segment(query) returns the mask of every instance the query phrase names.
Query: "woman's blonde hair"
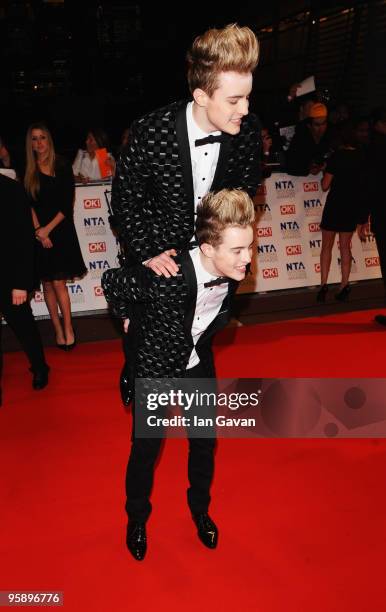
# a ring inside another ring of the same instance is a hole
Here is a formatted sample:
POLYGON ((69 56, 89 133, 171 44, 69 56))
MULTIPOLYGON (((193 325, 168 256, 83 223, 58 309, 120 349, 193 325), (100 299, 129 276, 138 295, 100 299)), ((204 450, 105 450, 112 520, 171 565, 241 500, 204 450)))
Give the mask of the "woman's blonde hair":
POLYGON ((203 89, 211 98, 217 86, 217 78, 220 72, 232 71, 240 73, 254 72, 259 58, 259 44, 257 38, 249 27, 241 27, 236 24, 231 24, 222 29, 211 29, 195 39, 191 48, 187 55, 188 72, 187 76, 191 94, 197 88, 203 89))
POLYGON ((222 239, 221 233, 228 227, 246 227, 252 225, 255 219, 255 211, 253 201, 247 193, 238 189, 223 189, 218 192, 210 192, 205 196, 197 207, 196 230, 196 234, 199 245, 206 243, 210 244, 215 247, 221 243, 222 239))
POLYGON ((28 194, 35 200, 39 192, 40 188, 39 170, 35 153, 32 146, 32 130, 41 130, 46 135, 49 146, 47 160, 50 174, 54 174, 55 162, 55 152, 52 137, 46 125, 42 123, 35 123, 28 128, 26 138, 26 170, 24 180, 24 185, 28 194))

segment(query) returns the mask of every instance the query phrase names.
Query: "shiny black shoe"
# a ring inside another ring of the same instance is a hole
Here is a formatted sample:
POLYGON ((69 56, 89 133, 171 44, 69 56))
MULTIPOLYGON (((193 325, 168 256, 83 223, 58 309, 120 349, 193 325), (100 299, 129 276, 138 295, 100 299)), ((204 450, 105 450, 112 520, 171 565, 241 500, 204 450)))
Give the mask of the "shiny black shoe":
POLYGON ((197 526, 197 530, 198 536, 202 543, 207 547, 211 549, 216 548, 218 540, 218 530, 215 524, 206 512, 201 514, 196 514, 192 515, 193 520, 197 526))
POLYGON ((326 297, 328 290, 328 286, 327 284, 323 284, 320 288, 317 294, 316 298, 317 302, 322 303, 324 303, 326 299, 326 297))
POLYGON ((379 314, 374 317, 374 321, 383 326, 386 326, 386 316, 381 314, 379 314))
POLYGON ((349 295, 351 291, 351 288, 349 284, 346 284, 336 295, 335 293, 335 298, 337 301, 346 302, 348 301, 349 295))
POLYGON ((134 558, 138 561, 143 560, 146 554, 147 548, 147 540, 145 523, 130 521, 127 528, 126 544, 128 549, 134 558))
POLYGON ((46 387, 48 383, 48 376, 50 368, 47 365, 44 369, 37 371, 33 371, 32 374, 33 372, 32 386, 34 390, 40 390, 46 387))

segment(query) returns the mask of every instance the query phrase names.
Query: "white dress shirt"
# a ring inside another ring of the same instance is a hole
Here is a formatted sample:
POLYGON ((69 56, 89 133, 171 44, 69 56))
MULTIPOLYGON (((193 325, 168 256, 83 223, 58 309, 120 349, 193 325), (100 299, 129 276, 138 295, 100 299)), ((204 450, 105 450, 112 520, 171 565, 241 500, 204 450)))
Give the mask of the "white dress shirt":
POLYGON ((87 151, 79 149, 73 164, 73 172, 75 176, 80 174, 84 177, 94 180, 101 179, 101 175, 97 157, 91 158, 87 151))
MULTIPOLYGON (((200 255, 200 249, 197 247, 188 252, 191 258, 194 266, 197 282, 197 296, 195 312, 191 332, 194 345, 196 345, 199 339, 219 313, 223 301, 228 292, 228 282, 211 287, 204 287, 204 283, 214 280, 216 277, 206 271, 201 262, 200 255)), ((197 365, 200 360, 194 347, 193 349, 186 369, 190 369, 197 365)))
MULTIPOLYGON (((220 143, 215 143, 203 145, 196 147, 195 140, 207 137, 209 134, 201 129, 194 120, 193 113, 193 102, 189 102, 186 111, 188 136, 190 149, 194 194, 194 209, 196 210, 197 206, 201 200, 210 190, 216 170, 220 148, 220 143)), ((211 132, 212 135, 221 135, 220 131, 211 132)))

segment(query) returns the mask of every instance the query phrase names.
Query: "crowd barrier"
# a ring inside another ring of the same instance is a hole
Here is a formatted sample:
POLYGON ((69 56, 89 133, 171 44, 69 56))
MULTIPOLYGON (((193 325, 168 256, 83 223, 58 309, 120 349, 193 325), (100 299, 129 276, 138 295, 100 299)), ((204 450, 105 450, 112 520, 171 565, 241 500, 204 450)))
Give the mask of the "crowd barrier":
MULTIPOLYGON (((318 285, 320 281, 320 263, 321 233, 319 225, 326 196, 322 191, 320 185, 321 176, 295 177, 284 174, 275 173, 262 185, 255 199, 258 212, 257 233, 257 243, 251 268, 251 273, 240 286, 239 293, 253 293, 318 285)), ((102 273, 107 269, 118 265, 117 257, 118 249, 117 241, 111 231, 108 220, 108 203, 111 197, 111 185, 106 184, 77 186, 74 213, 74 221, 88 274, 82 279, 68 284, 73 312, 105 310, 107 306, 100 284, 102 273)), ((355 233, 352 240, 353 263, 351 277, 352 281, 381 277, 379 260, 374 237, 370 236, 362 243, 355 233)), ((339 243, 338 238, 334 247, 329 282, 338 282, 340 278, 340 266, 339 243)), ((40 316, 48 315, 42 291, 37 291, 31 303, 35 315, 40 316)))

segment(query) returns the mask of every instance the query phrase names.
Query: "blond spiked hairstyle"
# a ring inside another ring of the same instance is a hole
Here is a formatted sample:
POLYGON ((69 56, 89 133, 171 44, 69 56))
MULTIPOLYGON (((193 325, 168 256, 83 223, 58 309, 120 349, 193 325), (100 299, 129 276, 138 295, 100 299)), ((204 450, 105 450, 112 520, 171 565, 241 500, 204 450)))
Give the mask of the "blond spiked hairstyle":
POLYGON ((215 247, 222 243, 222 232, 229 227, 239 227, 243 228, 252 225, 255 219, 255 212, 253 202, 247 193, 238 189, 223 189, 218 192, 210 192, 205 196, 197 207, 196 230, 196 234, 199 245, 207 243, 215 247))
POLYGON ((230 71, 241 73, 253 72, 257 65, 259 57, 259 44, 257 38, 249 27, 241 27, 236 24, 231 24, 222 29, 211 29, 195 39, 191 48, 187 55, 187 64, 188 68, 187 75, 190 90, 192 94, 196 88, 200 88, 211 97, 218 86, 217 81, 219 73, 230 71))
POLYGON ((32 144, 32 133, 35 129, 40 130, 46 135, 49 147, 47 161, 49 168, 50 174, 53 175, 55 166, 55 152, 52 137, 46 125, 42 123, 36 123, 31 125, 28 129, 26 137, 26 169, 24 179, 24 185, 28 194, 29 194, 35 201, 40 190, 40 185, 39 170, 35 153, 32 144))

